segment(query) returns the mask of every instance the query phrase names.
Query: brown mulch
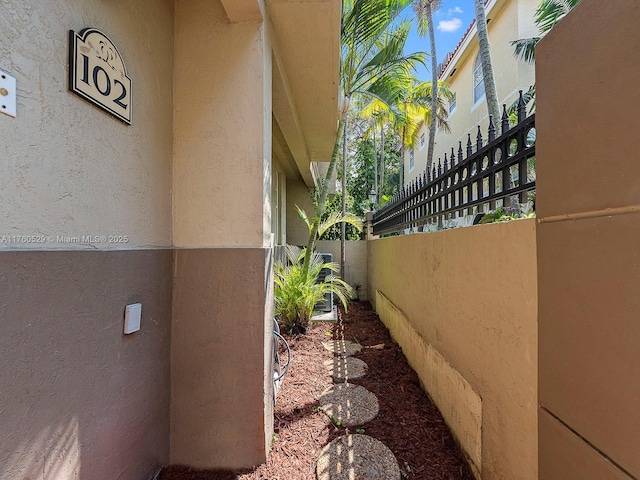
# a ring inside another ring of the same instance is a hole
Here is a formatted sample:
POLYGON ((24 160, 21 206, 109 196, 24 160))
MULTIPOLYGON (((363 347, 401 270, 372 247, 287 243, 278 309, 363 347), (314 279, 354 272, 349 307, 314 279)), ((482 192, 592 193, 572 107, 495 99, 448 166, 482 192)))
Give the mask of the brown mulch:
POLYGON ((292 364, 278 395, 275 410, 275 441, 266 463, 252 470, 240 472, 198 471, 182 466, 164 467, 159 480, 315 480, 315 466, 321 449, 333 439, 346 433, 362 433, 361 429, 336 428, 324 413, 318 410, 318 398, 323 390, 333 383, 324 363, 330 356, 321 343, 330 338, 358 341, 364 348, 356 357, 367 363, 368 371, 365 377, 351 382, 366 388, 378 397, 380 409, 378 417, 363 427, 365 433, 383 442, 395 454, 404 478, 415 480, 474 480, 470 470, 440 413, 421 388, 417 375, 408 365, 398 345, 392 341, 388 331, 367 302, 352 302, 347 313, 341 312, 339 324, 324 323, 317 324, 305 335, 287 337, 293 353, 292 364))

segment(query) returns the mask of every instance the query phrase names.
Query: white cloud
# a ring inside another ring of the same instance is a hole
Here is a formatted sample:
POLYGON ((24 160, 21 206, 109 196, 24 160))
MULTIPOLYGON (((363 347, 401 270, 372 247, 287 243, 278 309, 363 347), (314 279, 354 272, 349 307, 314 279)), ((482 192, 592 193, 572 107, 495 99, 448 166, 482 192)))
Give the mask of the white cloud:
POLYGON ((454 32, 458 30, 462 27, 462 22, 460 18, 454 18, 450 20, 443 20, 438 23, 437 29, 443 32, 454 32))
POLYGON ((463 13, 463 11, 460 6, 455 6, 455 7, 448 10, 447 15, 450 16, 454 15, 455 14, 459 14, 463 13))

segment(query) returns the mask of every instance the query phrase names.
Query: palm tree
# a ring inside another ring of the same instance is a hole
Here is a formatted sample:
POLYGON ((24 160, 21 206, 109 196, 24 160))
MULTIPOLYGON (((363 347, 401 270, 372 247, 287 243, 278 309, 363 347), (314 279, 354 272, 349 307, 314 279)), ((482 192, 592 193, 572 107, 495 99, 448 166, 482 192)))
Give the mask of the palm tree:
MULTIPOLYGON (((432 82, 419 82, 414 76, 396 105, 390 106, 374 98, 357 113, 362 117, 372 119, 372 128, 379 126, 383 129, 385 125, 390 125, 398 134, 402 140, 403 152, 403 163, 406 148, 413 147, 417 142, 420 129, 423 124, 430 126, 439 126, 449 132, 447 103, 453 98, 453 93, 449 90, 447 82, 438 81, 434 89, 432 82), (436 113, 434 122, 432 103, 436 104, 436 113), (437 91, 438 97, 435 96, 437 91)), ((401 179, 400 187, 404 184, 401 179)))
MULTIPOLYGON (((430 43, 431 66, 433 93, 431 107, 431 111, 437 110, 438 106, 438 79, 439 75, 437 63, 436 45, 435 38, 435 31, 433 23, 433 11, 437 10, 441 4, 441 0, 415 0, 414 7, 418 21, 418 34, 422 37, 429 35, 430 43)), ((435 140, 436 126, 435 122, 431 122, 429 129, 429 140, 427 154, 427 169, 429 172, 433 159, 433 155, 435 140)))
POLYGON ((489 115, 491 115, 496 122, 500 117, 498 99, 493 70, 490 49, 484 0, 474 0, 479 47, 479 53, 481 60, 487 105, 489 115))
MULTIPOLYGON (((352 100, 359 97, 375 97, 390 105, 394 104, 401 93, 403 86, 402 77, 408 77, 418 63, 424 64, 425 53, 405 55, 403 51, 409 31, 408 25, 403 23, 393 29, 393 22, 411 0, 344 0, 344 12, 341 33, 342 59, 341 74, 341 87, 344 97, 341 114, 338 125, 338 134, 326 177, 320 188, 320 193, 316 206, 316 214, 314 218, 321 219, 329 189, 329 180, 334 174, 341 139, 343 143, 343 169, 346 165, 346 146, 348 115, 352 100)), ((318 227, 317 222, 312 225, 307 249, 303 263, 303 276, 308 273, 312 247, 317 237, 318 227)), ((344 270, 344 243, 341 258, 342 273, 344 270)))

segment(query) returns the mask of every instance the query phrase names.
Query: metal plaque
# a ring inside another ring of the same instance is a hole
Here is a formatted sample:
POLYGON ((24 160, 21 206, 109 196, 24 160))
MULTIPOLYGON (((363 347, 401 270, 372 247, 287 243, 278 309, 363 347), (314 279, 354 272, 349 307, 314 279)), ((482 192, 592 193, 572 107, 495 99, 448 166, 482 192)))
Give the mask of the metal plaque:
POLYGON ((117 48, 106 35, 94 28, 87 28, 78 33, 70 30, 69 61, 69 89, 84 99, 105 110, 127 124, 131 125, 131 80, 127 75, 124 62, 117 48))

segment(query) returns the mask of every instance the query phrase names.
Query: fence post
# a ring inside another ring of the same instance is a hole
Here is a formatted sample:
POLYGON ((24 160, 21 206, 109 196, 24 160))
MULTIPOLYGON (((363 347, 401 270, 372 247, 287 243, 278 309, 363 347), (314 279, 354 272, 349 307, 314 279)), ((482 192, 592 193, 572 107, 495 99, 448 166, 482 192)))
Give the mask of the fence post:
POLYGON ((377 236, 374 236, 373 231, 373 218, 374 212, 370 211, 371 212, 366 212, 366 239, 368 240, 372 240, 378 238, 377 236))

